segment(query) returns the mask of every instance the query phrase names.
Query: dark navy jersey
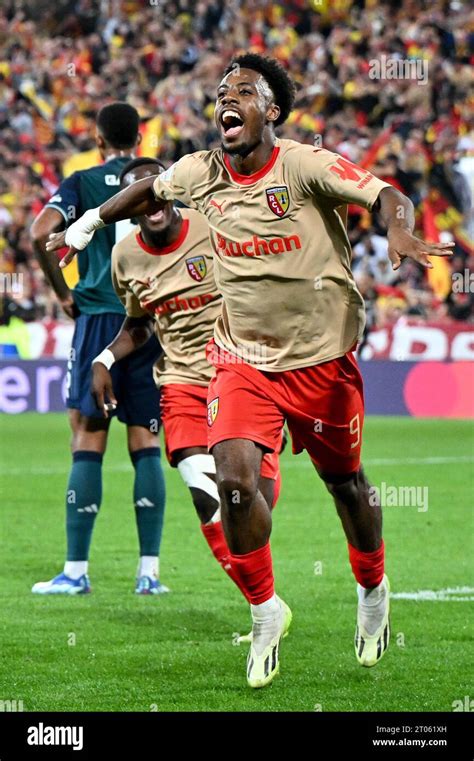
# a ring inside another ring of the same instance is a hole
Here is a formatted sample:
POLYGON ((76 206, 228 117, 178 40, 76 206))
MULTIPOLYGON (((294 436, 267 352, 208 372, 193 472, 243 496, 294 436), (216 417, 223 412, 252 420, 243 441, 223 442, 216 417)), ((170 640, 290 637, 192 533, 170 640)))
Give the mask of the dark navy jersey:
MULTIPOLYGON (((124 309, 113 288, 111 277, 111 252, 114 245, 132 229, 130 222, 125 220, 97 230, 92 240, 86 248, 77 254, 79 275, 79 281, 73 292, 75 301, 80 311, 86 314, 99 314, 108 312, 125 314, 124 309)), ((77 171, 61 183, 56 192, 45 206, 56 209, 63 215, 67 227, 79 218, 86 210, 100 206, 120 190, 119 175, 122 168, 131 159, 128 157, 111 158, 103 164, 86 170, 77 171)))

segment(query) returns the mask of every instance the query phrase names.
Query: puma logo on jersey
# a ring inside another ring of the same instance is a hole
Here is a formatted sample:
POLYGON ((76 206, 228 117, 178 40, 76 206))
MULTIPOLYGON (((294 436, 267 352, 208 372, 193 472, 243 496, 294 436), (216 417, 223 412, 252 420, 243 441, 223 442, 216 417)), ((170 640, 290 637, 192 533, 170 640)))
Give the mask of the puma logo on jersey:
POLYGON ((223 210, 224 205, 228 202, 224 200, 220 205, 217 201, 213 199, 209 202, 209 206, 213 206, 217 208, 221 215, 223 215, 224 211, 223 210))
POLYGON ((278 254, 303 248, 300 238, 297 234, 287 236, 275 237, 267 239, 262 239, 255 235, 249 240, 240 242, 238 241, 231 241, 220 235, 217 235, 217 244, 218 252, 226 256, 245 256, 249 257, 273 254, 278 254))
POLYGON ((137 284, 142 285, 149 287, 154 287, 156 284, 158 280, 157 276, 147 278, 144 282, 136 278, 130 281, 130 285, 131 285, 133 289, 133 285, 137 284))

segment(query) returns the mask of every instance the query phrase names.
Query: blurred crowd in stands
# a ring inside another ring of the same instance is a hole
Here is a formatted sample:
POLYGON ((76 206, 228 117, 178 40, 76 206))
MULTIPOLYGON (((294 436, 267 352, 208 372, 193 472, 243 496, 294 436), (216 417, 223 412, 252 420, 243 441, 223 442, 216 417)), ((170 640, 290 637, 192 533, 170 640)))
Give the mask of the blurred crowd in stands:
POLYGON ((99 107, 113 100, 126 100, 137 108, 142 118, 145 150, 159 156, 167 165, 185 153, 217 145, 213 119, 214 94, 224 66, 236 52, 249 50, 275 56, 287 67, 297 84, 296 108, 278 135, 324 146, 376 173, 406 193, 416 206, 417 232, 431 240, 456 240, 452 261, 439 260, 430 275, 410 260, 395 274, 386 258, 387 242, 378 217, 356 207, 349 207, 349 233, 353 248, 355 276, 368 305, 369 328, 394 322, 403 314, 426 320, 474 320, 474 286, 467 274, 473 270, 472 249, 474 162, 473 56, 474 28, 468 2, 437 0, 292 0, 279 3, 262 0, 60 0, 3 0, 0 10, 0 272, 21 277, 21 287, 12 287, 3 304, 3 322, 11 313, 25 320, 57 317, 64 320, 34 258, 28 231, 31 223, 67 171, 70 158, 94 148, 94 118, 99 107), (466 287, 453 289, 452 273, 464 274, 466 287), (401 63, 394 76, 393 61, 401 63))

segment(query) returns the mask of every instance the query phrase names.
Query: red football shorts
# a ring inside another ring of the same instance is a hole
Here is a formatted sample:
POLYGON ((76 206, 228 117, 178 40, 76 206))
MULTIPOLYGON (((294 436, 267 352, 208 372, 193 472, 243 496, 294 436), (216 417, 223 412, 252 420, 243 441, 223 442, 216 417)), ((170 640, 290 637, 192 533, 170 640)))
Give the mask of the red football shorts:
POLYGON ((162 423, 164 430, 167 459, 173 465, 173 454, 179 450, 192 447, 203 447, 207 449, 206 410, 208 388, 206 387, 189 384, 166 384, 161 387, 161 397, 160 402, 162 423))
MULTIPOLYGON (((207 402, 208 388, 190 384, 166 384, 161 387, 161 417, 164 430, 167 459, 174 466, 174 454, 179 450, 192 447, 208 448, 207 421, 207 402)), ((278 454, 280 446, 279 442, 276 453, 269 453, 264 456, 261 467, 261 476, 276 480, 279 470, 279 461, 278 454)), ((278 440, 281 442, 281 429, 278 440)))
POLYGON ((341 357, 321 364, 299 369, 280 372, 263 372, 229 355, 220 350, 208 354, 217 357, 215 363, 216 373, 209 386, 208 399, 208 439, 209 451, 220 441, 237 438, 250 439, 271 452, 279 450, 280 435, 285 418, 292 438, 293 451, 296 455, 305 449, 319 470, 328 474, 344 475, 357 471, 360 466, 361 439, 364 411, 362 378, 355 359, 351 351, 341 357))

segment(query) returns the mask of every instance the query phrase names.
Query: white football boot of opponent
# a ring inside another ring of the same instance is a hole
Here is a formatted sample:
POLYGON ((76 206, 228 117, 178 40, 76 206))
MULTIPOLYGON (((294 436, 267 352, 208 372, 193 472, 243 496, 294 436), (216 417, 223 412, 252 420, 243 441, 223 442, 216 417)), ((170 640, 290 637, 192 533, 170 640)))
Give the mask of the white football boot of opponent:
POLYGON ((368 667, 376 665, 381 659, 388 648, 390 636, 390 623, 389 619, 390 601, 390 587, 388 578, 385 574, 382 581, 376 588, 368 590, 358 584, 357 588, 359 600, 357 615, 357 623, 354 642, 357 661, 363 666, 368 667))
POLYGON ((270 683, 279 671, 279 648, 281 639, 288 630, 291 623, 292 615, 290 608, 279 598, 275 595, 272 599, 258 606, 251 606, 253 623, 252 630, 252 640, 247 660, 247 681, 250 687, 255 688, 263 687, 270 683))

